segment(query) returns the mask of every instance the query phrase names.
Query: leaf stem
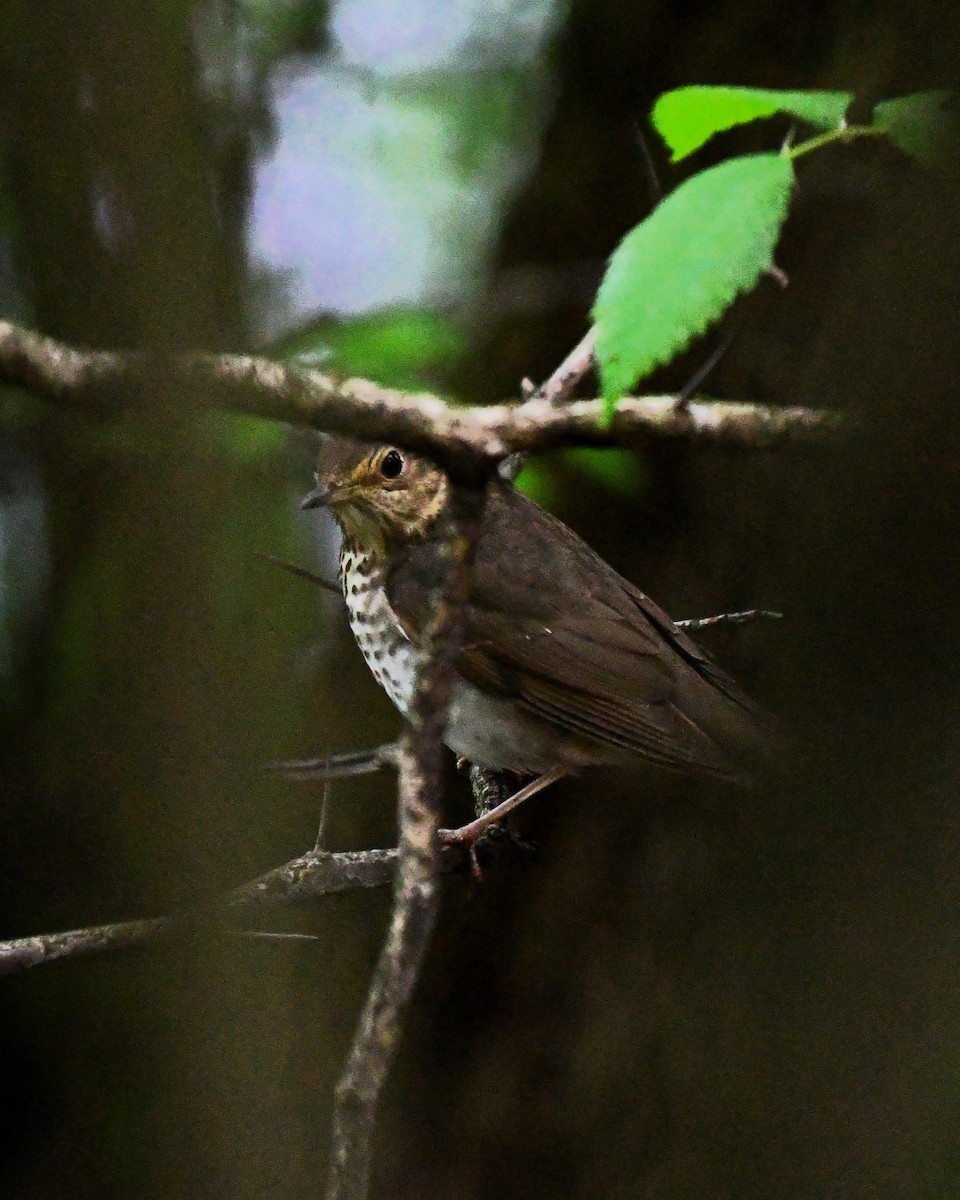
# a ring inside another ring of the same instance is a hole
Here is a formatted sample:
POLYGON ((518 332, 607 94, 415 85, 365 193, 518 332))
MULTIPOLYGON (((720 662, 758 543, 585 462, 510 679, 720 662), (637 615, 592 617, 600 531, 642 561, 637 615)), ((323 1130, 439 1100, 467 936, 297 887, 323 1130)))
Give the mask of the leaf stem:
POLYGON ((875 126, 851 125, 842 125, 836 128, 817 135, 799 144, 786 152, 791 159, 795 159, 809 152, 835 142, 848 143, 862 137, 887 137, 886 131, 875 126))

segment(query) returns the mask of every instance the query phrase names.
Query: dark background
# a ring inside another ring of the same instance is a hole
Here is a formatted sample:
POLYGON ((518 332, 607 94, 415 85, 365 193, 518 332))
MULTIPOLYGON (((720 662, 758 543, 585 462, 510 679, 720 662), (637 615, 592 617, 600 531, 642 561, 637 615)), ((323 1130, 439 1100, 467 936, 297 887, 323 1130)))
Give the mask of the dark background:
MULTIPOLYGON (((867 144, 805 158, 778 260, 792 281, 785 292, 766 282, 742 307, 742 331, 707 386, 711 395, 846 411, 858 432, 829 446, 746 452, 652 442, 599 485, 595 460, 539 464, 529 483, 614 564, 680 618, 761 604, 785 611, 784 622, 713 635, 709 646, 777 713, 800 753, 776 784, 745 794, 654 776, 591 775, 532 801, 521 824, 542 846, 538 859, 444 882, 443 911, 381 1112, 373 1192, 377 1197, 940 1197, 960 1188, 959 598, 958 179, 953 163, 932 176, 888 148, 867 144)), ((336 603, 256 559, 258 550, 308 560, 313 526, 296 522, 293 501, 310 483, 303 440, 227 418, 170 418, 159 386, 131 417, 108 427, 5 390, 0 413, 5 650, 0 771, 0 937, 157 913, 215 894, 306 849, 315 834, 320 794, 263 776, 259 765, 279 755, 354 748, 392 737, 398 722, 357 654, 336 603)), ((249 267, 246 232, 257 163, 272 149, 271 78, 330 52, 327 11, 319 4, 6 3, 0 10, 4 310, 77 345, 253 349, 272 291, 249 267), (97 198, 106 181, 122 212, 122 236, 106 239, 97 198)), ((269 940, 197 929, 161 949, 39 969, 0 985, 0 1189, 6 1198, 320 1196, 332 1096, 386 924, 389 895, 351 894, 250 920, 249 927, 313 933, 315 940, 269 940)), ((960 17, 950 3, 805 7, 765 0, 690 5, 574 0, 536 66, 550 85, 523 179, 499 214, 471 300, 453 309, 462 351, 428 380, 474 402, 516 394, 521 376, 544 377, 581 335, 604 258, 651 204, 636 132, 659 91, 687 82, 854 89, 862 101, 955 83, 960 17)), ((335 788, 328 837, 333 849, 390 844, 394 836, 391 785, 385 778, 335 788)), ((695 159, 778 144, 785 122, 732 133, 695 159)), ((677 387, 715 343, 709 337, 648 387, 677 387)), ((435 86, 431 104, 463 93, 472 76, 469 60, 435 86)), ((450 820, 468 811, 462 784, 451 781, 450 820)), ((667 186, 681 177, 650 144, 667 186)))

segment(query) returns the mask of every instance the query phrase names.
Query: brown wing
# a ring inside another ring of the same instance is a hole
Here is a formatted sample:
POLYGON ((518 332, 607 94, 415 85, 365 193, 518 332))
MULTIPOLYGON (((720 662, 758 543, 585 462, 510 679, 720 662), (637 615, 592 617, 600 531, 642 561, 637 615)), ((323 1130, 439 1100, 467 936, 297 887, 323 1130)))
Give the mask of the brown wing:
MULTIPOLYGON (((459 664, 461 675, 482 688, 513 699, 545 721, 609 748, 686 770, 732 778, 742 777, 744 762, 757 757, 768 725, 760 711, 736 686, 655 604, 621 577, 570 530, 508 486, 498 483, 491 487, 478 544, 467 614, 466 642, 459 664)), ((425 622, 429 590, 441 567, 435 548, 428 543, 410 547, 391 570, 387 583, 390 602, 411 639, 417 641, 425 622)))

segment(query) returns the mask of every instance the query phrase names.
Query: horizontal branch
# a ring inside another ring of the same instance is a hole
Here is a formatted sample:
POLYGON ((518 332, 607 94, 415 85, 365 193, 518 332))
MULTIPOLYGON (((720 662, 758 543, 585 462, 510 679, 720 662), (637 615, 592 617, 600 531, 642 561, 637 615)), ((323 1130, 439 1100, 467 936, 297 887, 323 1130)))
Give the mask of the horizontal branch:
POLYGON ((104 415, 127 408, 149 381, 166 383, 165 391, 181 391, 213 407, 365 438, 391 441, 429 452, 453 470, 475 470, 478 463, 500 460, 510 454, 572 445, 629 446, 651 434, 675 438, 694 438, 732 446, 771 447, 792 440, 811 440, 837 429, 837 414, 800 407, 780 408, 748 403, 693 401, 679 402, 671 395, 621 399, 609 423, 601 400, 576 400, 560 403, 542 389, 524 401, 477 407, 459 407, 435 395, 386 389, 364 379, 342 380, 328 373, 261 358, 237 355, 171 355, 74 349, 27 329, 0 320, 0 379, 22 384, 36 394, 58 404, 104 415))

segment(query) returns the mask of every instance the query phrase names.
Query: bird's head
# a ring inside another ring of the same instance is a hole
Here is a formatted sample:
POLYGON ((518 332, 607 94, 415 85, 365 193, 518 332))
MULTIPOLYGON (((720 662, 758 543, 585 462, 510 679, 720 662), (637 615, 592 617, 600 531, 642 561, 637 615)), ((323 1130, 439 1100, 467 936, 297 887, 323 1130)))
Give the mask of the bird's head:
POLYGON ((384 554, 388 545, 419 540, 426 536, 444 508, 449 487, 445 474, 427 459, 396 447, 328 436, 323 441, 315 476, 317 486, 300 502, 303 509, 326 506, 330 508, 347 538, 369 553, 384 554))

